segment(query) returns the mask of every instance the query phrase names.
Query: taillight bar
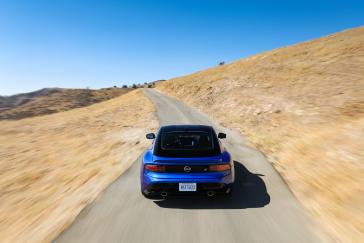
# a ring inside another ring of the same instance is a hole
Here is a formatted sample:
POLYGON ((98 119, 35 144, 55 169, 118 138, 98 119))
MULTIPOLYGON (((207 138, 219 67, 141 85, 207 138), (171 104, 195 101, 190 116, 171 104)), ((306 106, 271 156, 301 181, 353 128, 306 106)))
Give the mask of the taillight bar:
POLYGON ((165 166, 163 165, 156 165, 146 164, 144 167, 146 170, 156 172, 164 172, 165 170, 165 166))
POLYGON ((209 171, 223 171, 230 170, 231 168, 230 164, 220 164, 216 165, 210 165, 209 167, 209 171))

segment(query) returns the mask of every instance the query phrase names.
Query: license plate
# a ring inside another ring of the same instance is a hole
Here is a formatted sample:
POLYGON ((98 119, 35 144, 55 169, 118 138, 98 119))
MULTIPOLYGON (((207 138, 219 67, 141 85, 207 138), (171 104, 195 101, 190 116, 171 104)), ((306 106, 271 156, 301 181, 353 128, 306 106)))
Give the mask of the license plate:
POLYGON ((179 183, 179 191, 196 191, 197 189, 196 183, 179 183))

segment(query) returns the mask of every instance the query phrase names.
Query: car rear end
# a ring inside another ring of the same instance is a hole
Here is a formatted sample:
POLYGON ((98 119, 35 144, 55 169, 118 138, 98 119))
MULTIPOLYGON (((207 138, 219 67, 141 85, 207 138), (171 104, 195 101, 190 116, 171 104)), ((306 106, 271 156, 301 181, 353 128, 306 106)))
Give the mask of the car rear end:
POLYGON ((229 194, 234 180, 234 167, 229 153, 221 148, 216 135, 211 127, 189 127, 189 129, 181 131, 181 127, 177 127, 166 129, 161 129, 159 133, 152 149, 147 151, 144 156, 141 172, 141 187, 143 195, 159 195, 166 196, 172 193, 194 193, 203 192, 210 196, 219 193, 229 194), (167 133, 167 137, 162 135, 167 133))

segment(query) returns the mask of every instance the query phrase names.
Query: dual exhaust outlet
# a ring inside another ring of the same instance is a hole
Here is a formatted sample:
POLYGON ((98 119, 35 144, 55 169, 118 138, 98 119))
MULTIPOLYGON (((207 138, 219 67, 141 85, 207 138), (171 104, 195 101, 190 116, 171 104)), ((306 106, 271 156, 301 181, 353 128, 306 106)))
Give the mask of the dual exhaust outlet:
MULTIPOLYGON (((215 194, 215 192, 210 190, 211 191, 207 191, 206 194, 208 197, 213 197, 215 194)), ((168 196, 168 192, 164 191, 163 191, 159 194, 164 198, 166 198, 168 196)))

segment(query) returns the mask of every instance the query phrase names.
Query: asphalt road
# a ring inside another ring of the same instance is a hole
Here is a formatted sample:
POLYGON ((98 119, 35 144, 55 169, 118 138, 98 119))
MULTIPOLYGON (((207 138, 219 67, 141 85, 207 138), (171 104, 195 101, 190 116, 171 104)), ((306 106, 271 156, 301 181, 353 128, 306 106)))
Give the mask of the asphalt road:
POLYGON ((140 158, 122 175, 94 202, 82 211, 70 228, 60 235, 54 242, 100 242, 104 243, 115 242, 137 243, 148 242, 206 242, 210 243, 233 242, 320 242, 317 232, 318 228, 289 190, 284 182, 261 153, 244 145, 244 138, 234 131, 225 129, 214 124, 204 115, 182 103, 164 95, 153 89, 146 89, 145 93, 155 104, 161 124, 206 124, 213 125, 216 129, 227 133, 227 138, 224 143, 235 161, 236 179, 232 197, 221 196, 212 199, 202 196, 174 197, 163 200, 150 200, 143 197, 140 192, 139 181, 140 158))

